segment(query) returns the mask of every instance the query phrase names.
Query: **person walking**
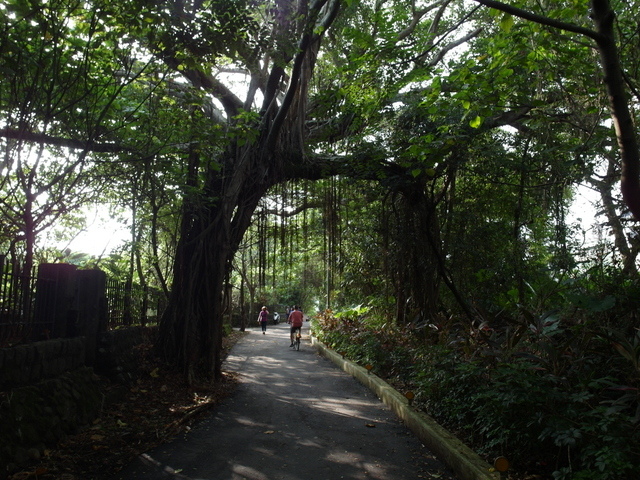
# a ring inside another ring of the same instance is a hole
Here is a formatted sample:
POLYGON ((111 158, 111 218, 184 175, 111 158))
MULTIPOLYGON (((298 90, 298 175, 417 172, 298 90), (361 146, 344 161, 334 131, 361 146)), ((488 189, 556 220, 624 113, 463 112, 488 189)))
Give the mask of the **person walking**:
POLYGON ((268 315, 269 313, 266 306, 263 306, 259 314, 258 319, 258 323, 260 323, 262 328, 262 331, 263 335, 266 334, 267 325, 268 321, 268 315))
POLYGON ((290 347, 294 346, 295 333, 298 331, 301 333, 301 328, 303 324, 303 313, 296 304, 288 317, 288 322, 291 326, 290 331, 290 338, 291 342, 290 347))

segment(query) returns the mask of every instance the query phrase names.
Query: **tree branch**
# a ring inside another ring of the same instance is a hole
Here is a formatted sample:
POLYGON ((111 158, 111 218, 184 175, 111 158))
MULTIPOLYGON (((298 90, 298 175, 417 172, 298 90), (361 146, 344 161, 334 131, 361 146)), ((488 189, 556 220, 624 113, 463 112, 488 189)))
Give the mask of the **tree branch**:
POLYGON ((494 0, 473 0, 483 5, 512 15, 527 20, 554 28, 584 35, 597 41, 600 37, 600 34, 596 31, 573 24, 564 22, 540 15, 494 0))
POLYGON ((34 143, 41 143, 53 146, 64 147, 78 150, 84 150, 97 153, 116 153, 129 150, 120 145, 111 143, 98 143, 91 141, 83 141, 52 136, 40 133, 8 128, 4 128, 0 130, 0 137, 34 143))
POLYGON ((605 78, 605 84, 609 98, 609 104, 621 158, 621 191, 626 204, 636 220, 640 220, 640 153, 634 123, 629 108, 627 95, 624 87, 625 83, 615 38, 614 27, 615 14, 611 7, 609 0, 591 0, 592 19, 597 31, 558 21, 513 7, 494 0, 474 0, 488 7, 497 9, 540 24, 584 35, 596 42, 605 78))
POLYGON ((415 10, 415 5, 412 6, 412 19, 409 25, 402 31, 398 35, 396 41, 400 41, 404 39, 413 33, 420 22, 423 16, 427 14, 430 11, 441 6, 445 6, 449 4, 451 0, 440 0, 431 5, 419 10, 415 10))
POLYGON ((318 26, 322 27, 323 33, 330 25, 335 18, 340 5, 339 1, 333 1, 326 15, 318 25, 317 20, 324 6, 330 0, 315 0, 311 6, 306 27, 302 37, 299 43, 299 52, 295 58, 288 89, 284 99, 270 129, 266 142, 266 147, 267 151, 272 151, 277 137, 280 131, 295 96, 302 72, 303 60, 316 39, 314 31, 318 26))

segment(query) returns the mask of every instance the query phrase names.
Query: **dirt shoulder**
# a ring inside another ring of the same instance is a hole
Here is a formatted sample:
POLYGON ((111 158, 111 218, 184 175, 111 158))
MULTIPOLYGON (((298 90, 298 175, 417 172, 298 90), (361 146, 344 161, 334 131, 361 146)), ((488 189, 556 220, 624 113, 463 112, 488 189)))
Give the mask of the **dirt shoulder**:
MULTIPOLYGON (((20 471, 9 476, 9 480, 37 479, 42 480, 107 480, 142 453, 166 441, 190 426, 235 390, 237 383, 235 375, 225 372, 223 380, 215 384, 187 385, 182 376, 163 367, 151 354, 151 345, 143 345, 140 352, 141 362, 139 377, 134 385, 127 387, 113 384, 103 378, 103 387, 107 400, 99 416, 91 425, 60 443, 56 448, 45 450, 44 455, 20 471)), ((224 356, 244 333, 235 331, 223 340, 224 356)))

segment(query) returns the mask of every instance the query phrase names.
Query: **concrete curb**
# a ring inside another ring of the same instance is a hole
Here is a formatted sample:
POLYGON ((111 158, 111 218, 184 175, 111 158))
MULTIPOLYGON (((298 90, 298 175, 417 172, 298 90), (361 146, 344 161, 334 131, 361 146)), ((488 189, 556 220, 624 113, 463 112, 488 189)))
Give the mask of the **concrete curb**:
POLYGON ((371 390, 392 410, 423 443, 428 448, 462 480, 496 480, 500 478, 500 473, 493 471, 492 467, 473 451, 453 435, 438 424, 429 416, 410 407, 406 398, 377 376, 369 373, 366 369, 351 362, 331 350, 316 338, 311 336, 312 343, 320 353, 371 390))

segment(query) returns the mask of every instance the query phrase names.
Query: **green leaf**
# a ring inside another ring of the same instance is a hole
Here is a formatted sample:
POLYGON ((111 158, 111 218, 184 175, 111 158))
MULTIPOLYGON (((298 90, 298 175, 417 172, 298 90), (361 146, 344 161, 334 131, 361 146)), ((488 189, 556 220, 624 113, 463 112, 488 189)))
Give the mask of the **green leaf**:
POLYGON ((478 128, 480 127, 482 123, 482 119, 480 116, 476 116, 474 119, 469 122, 469 125, 473 128, 478 128))
POLYGON ((514 22, 512 15, 505 13, 502 17, 500 22, 500 26, 502 30, 508 33, 510 32, 513 26, 514 22))

